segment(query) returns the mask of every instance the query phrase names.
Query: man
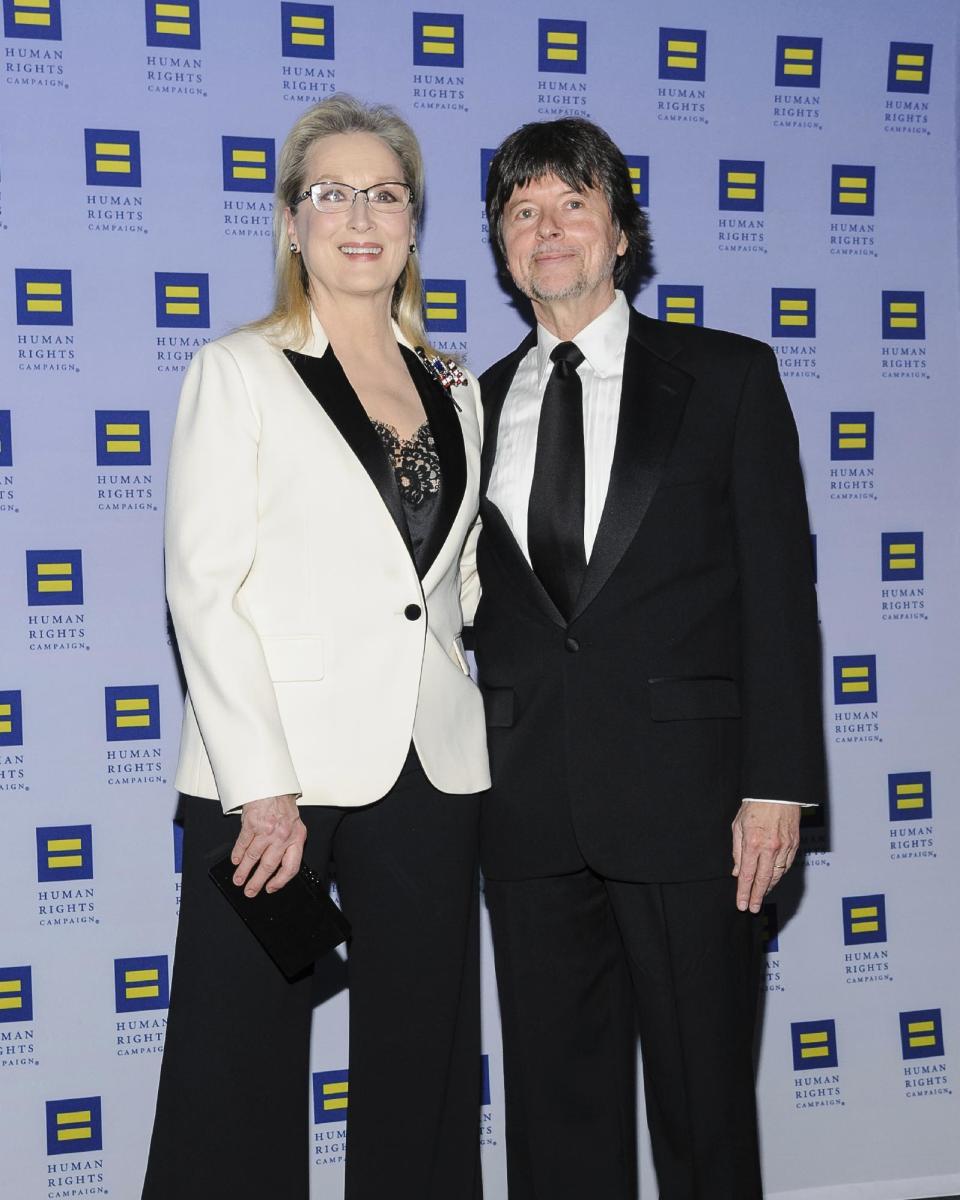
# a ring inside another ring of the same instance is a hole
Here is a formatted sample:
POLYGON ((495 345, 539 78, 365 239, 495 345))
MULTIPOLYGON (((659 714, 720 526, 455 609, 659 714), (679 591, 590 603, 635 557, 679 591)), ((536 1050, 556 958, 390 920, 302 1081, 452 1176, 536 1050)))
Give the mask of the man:
POLYGON ((483 810, 482 859, 494 937, 504 1042, 510 1200, 630 1200, 636 1193, 633 1099, 634 1019, 639 1022, 650 1129, 662 1200, 751 1200, 761 1196, 752 1064, 761 902, 797 853, 800 803, 820 802, 824 786, 817 626, 808 525, 794 424, 770 348, 737 335, 653 321, 633 311, 617 289, 648 251, 644 216, 635 203, 625 160, 605 132, 585 120, 528 124, 506 139, 491 164, 487 194, 489 225, 514 283, 531 301, 538 328, 483 376, 486 434, 479 567, 483 592, 475 623, 476 655, 487 707, 493 786, 483 810))

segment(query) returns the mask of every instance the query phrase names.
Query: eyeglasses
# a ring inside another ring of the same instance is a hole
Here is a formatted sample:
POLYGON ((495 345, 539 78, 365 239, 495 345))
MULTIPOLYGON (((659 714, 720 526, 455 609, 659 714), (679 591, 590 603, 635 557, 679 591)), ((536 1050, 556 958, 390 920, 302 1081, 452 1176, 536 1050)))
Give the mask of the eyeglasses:
POLYGON ((294 199, 294 205, 309 197, 316 210, 323 213, 345 213, 351 210, 358 196, 363 196, 369 209, 379 213, 400 213, 408 207, 412 198, 411 188, 405 183, 394 181, 382 182, 362 189, 343 183, 328 181, 322 181, 313 184, 294 199))

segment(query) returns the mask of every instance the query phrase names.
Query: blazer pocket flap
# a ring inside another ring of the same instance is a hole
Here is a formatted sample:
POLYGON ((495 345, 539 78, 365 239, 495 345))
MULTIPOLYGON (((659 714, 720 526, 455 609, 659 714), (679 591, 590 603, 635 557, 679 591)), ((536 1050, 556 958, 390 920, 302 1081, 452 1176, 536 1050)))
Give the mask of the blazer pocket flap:
POLYGON ((300 636, 271 636, 262 638, 262 644, 271 679, 275 682, 308 682, 322 679, 324 674, 323 643, 321 638, 300 636))
POLYGON ((740 717, 740 703, 738 686, 735 680, 726 678, 703 678, 689 677, 656 679, 650 681, 651 718, 655 721, 664 721, 690 719, 735 718, 740 717))
POLYGON ((493 688, 485 686, 481 688, 487 726, 491 728, 507 728, 513 726, 515 718, 516 699, 514 689, 507 687, 493 688))

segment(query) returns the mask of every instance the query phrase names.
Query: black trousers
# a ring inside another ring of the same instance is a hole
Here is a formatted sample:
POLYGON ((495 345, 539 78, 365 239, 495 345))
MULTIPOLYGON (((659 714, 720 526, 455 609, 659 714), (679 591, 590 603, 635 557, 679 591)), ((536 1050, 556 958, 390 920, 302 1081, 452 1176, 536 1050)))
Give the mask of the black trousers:
MULTIPOLYGON (((477 1200, 481 1195, 478 1128, 480 1087, 477 838, 478 796, 444 794, 431 787, 413 751, 394 789, 378 803, 357 810, 304 806, 300 810, 309 832, 304 857, 318 870, 333 861, 343 909, 354 927, 347 958, 350 998, 349 1092, 345 1195, 348 1200, 477 1200), (402 1114, 414 1114, 415 1137, 402 1114)), ((182 893, 170 1009, 153 1135, 143 1200, 309 1200, 309 1062, 312 979, 288 984, 207 877, 212 849, 232 845, 240 825, 212 801, 185 797, 182 893)))
POLYGON ((661 1200, 758 1200, 762 1196, 757 1142, 752 1047, 761 962, 758 919, 735 910, 733 878, 669 884, 619 882, 601 878, 588 868, 569 875, 513 881, 486 880, 485 891, 493 932, 504 1048, 509 1200, 580 1200, 587 1195, 609 1200, 633 1200, 637 1196, 634 1073, 637 1025, 643 1053, 647 1115, 661 1200))

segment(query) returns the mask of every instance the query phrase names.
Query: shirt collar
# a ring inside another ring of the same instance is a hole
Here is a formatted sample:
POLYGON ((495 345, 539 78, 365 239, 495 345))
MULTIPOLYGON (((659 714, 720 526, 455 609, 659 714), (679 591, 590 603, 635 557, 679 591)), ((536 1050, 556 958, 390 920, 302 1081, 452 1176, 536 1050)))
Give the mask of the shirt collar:
MULTIPOLYGON (((614 299, 606 309, 572 339, 584 355, 585 359, 595 374, 602 378, 622 373, 624 347, 629 330, 630 309, 622 290, 616 290, 614 299)), ((538 324, 537 357, 538 379, 541 385, 552 370, 551 353, 561 340, 543 326, 538 324)))

